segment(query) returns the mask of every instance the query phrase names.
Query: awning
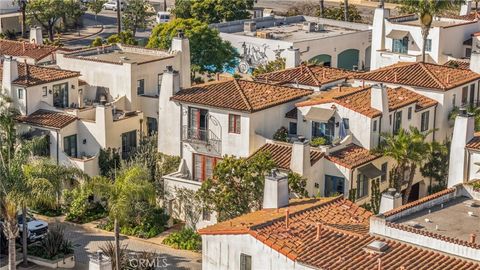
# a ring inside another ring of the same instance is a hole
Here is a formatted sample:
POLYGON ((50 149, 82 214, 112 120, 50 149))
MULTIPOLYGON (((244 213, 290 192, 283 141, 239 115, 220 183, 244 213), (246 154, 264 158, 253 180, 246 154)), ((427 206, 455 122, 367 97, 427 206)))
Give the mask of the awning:
POLYGON ((372 164, 370 163, 358 169, 363 175, 367 176, 368 179, 371 179, 376 178, 382 175, 384 173, 372 164))
POLYGON ((407 31, 397 30, 393 30, 385 37, 393 39, 402 39, 408 35, 410 33, 407 31))
POLYGON ((334 110, 332 109, 321 108, 315 107, 310 107, 308 111, 304 116, 307 120, 315 121, 320 122, 326 122, 333 116, 334 112, 334 110))

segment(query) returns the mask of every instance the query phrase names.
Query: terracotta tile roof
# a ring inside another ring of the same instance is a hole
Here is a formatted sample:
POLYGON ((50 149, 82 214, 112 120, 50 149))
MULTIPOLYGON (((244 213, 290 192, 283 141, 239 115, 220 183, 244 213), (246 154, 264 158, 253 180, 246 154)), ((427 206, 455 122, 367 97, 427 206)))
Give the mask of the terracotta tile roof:
POLYGON ((449 188, 444 190, 430 195, 422 198, 420 199, 406 204, 391 210, 384 213, 384 216, 387 217, 394 215, 408 209, 419 205, 442 196, 450 193, 455 192, 456 188, 449 188))
POLYGON ((285 118, 295 119, 296 121, 298 114, 298 110, 296 107, 286 113, 285 116, 285 118))
POLYGON ((373 154, 372 155, 371 151, 355 144, 351 144, 346 147, 337 151, 331 153, 324 157, 327 159, 344 167, 351 169, 362 165, 381 157, 381 155, 373 154))
POLYGON ((274 85, 257 82, 241 80, 230 80, 224 81, 208 83, 181 90, 171 98, 171 100, 233 110, 248 112, 254 112, 269 108, 286 102, 295 100, 305 96, 310 95, 314 91, 308 90, 274 85))
POLYGON ((325 84, 340 80, 344 80, 349 78, 353 76, 354 72, 337 68, 326 67, 318 65, 300 65, 299 67, 291 68, 279 71, 268 73, 262 74, 254 78, 257 81, 265 82, 288 83, 298 83, 302 85, 315 86, 321 86, 325 84))
MULTIPOLYGON (((288 143, 280 142, 276 142, 272 143, 267 143, 264 145, 250 156, 251 157, 255 155, 260 152, 268 152, 271 156, 276 165, 277 166, 282 169, 289 170, 290 166, 292 151, 292 144, 288 143)), ((322 152, 316 149, 310 149, 310 159, 311 165, 315 164, 318 161, 325 155, 322 152)))
POLYGON ((199 233, 203 235, 217 235, 248 234, 260 241, 267 246, 286 256, 291 260, 302 263, 317 269, 341 270, 350 269, 377 269, 380 260, 382 269, 436 269, 444 270, 457 269, 480 269, 480 264, 400 242, 375 236, 369 234, 369 219, 372 214, 368 211, 341 197, 336 198, 306 199, 298 201, 292 201, 288 207, 278 209, 264 209, 201 229, 199 233), (381 241, 387 244, 387 249, 381 253, 370 252, 366 250, 367 245, 374 241, 381 241), (287 229, 285 217, 287 208, 289 212, 289 225, 287 229), (316 238, 318 224, 321 224, 319 239, 316 238))
POLYGON ((466 144, 466 148, 476 150, 480 150, 480 132, 476 132, 474 135, 474 137, 466 144))
MULTIPOLYGON (((371 107, 371 88, 353 87, 342 87, 339 91, 339 87, 312 97, 308 100, 303 102, 297 103, 297 107, 309 106, 327 103, 335 103, 371 118, 382 115, 380 111, 371 107)), ((418 111, 428 108, 437 104, 435 100, 429 98, 402 87, 398 87, 396 88, 388 88, 387 91, 389 111, 392 111, 415 103, 415 109, 418 111)))
POLYGON ((470 68, 470 63, 466 61, 458 60, 448 60, 444 65, 444 66, 457 68, 469 70, 470 68))
MULTIPOLYGON (((60 80, 76 77, 80 76, 80 73, 75 71, 66 70, 47 67, 38 66, 21 63, 18 63, 18 73, 19 77, 13 83, 17 85, 26 86, 32 86, 55 81, 60 80), (28 77, 27 75, 27 71, 26 67, 28 67, 28 77)), ((0 75, 3 71, 3 63, 0 67, 0 75)))
POLYGON ((0 42, 0 55, 5 55, 17 57, 26 57, 31 58, 37 61, 42 59, 55 52, 59 47, 44 45, 37 45, 30 43, 20 41, 16 41, 1 39, 0 42))
POLYGON ((455 68, 441 65, 417 62, 419 63, 400 63, 365 73, 359 74, 355 76, 355 79, 378 82, 392 83, 394 84, 420 87, 445 91, 467 83, 476 80, 480 79, 480 75, 472 71, 459 68, 455 68))
POLYGON ((66 113, 44 110, 38 110, 33 113, 27 116, 21 116, 17 117, 17 121, 24 123, 40 126, 58 129, 65 127, 77 119, 78 118, 74 116, 66 113))

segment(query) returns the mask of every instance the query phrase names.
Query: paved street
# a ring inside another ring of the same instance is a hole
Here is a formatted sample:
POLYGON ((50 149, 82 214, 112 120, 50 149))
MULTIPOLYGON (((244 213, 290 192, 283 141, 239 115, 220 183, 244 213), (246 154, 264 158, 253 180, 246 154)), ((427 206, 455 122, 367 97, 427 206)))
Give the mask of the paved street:
MULTIPOLYGON (((137 240, 129 239, 123 239, 121 243, 128 245, 128 250, 140 252, 141 251, 155 252, 160 257, 166 257, 167 263, 169 264, 168 268, 162 268, 165 269, 201 269, 201 254, 192 252, 173 249, 165 246, 156 245, 137 240)), ((106 241, 114 241, 114 237, 107 233, 94 233, 88 232, 78 226, 66 225, 65 230, 67 239, 71 240, 74 246, 76 259, 76 269, 82 270, 84 269, 88 269, 89 256, 99 250, 99 247, 106 241)), ((51 227, 54 224, 50 224, 51 227)))

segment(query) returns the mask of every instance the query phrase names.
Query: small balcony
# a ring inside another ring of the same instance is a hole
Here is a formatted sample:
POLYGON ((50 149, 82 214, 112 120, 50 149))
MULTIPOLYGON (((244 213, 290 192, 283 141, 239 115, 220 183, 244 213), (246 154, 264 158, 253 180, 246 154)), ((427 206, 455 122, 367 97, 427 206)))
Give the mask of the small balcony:
POLYGON ((185 125, 182 130, 182 141, 194 144, 205 146, 207 151, 214 151, 219 154, 221 154, 221 139, 214 133, 209 129, 195 128, 185 125))

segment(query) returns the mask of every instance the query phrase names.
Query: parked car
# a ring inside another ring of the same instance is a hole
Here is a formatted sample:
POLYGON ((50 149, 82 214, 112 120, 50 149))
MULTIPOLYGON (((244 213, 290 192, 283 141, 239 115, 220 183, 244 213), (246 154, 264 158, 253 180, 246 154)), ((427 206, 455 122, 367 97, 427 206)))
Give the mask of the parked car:
MULTIPOLYGON (((110 1, 106 3, 103 6, 104 9, 107 10, 111 10, 116 11, 117 9, 117 1, 110 1)), ((124 2, 120 2, 121 10, 123 10, 124 6, 124 2)))
MULTIPOLYGON (((27 238, 29 243, 38 241, 44 238, 46 235, 48 231, 48 223, 46 222, 35 219, 32 215, 27 213, 26 219, 27 223, 28 233, 27 238)), ((19 235, 20 239, 21 239, 23 231, 23 217, 22 213, 17 215, 19 230, 19 235)))
POLYGON ((171 16, 170 12, 160 11, 158 11, 156 17, 156 21, 158 24, 162 23, 166 23, 170 21, 171 16))

